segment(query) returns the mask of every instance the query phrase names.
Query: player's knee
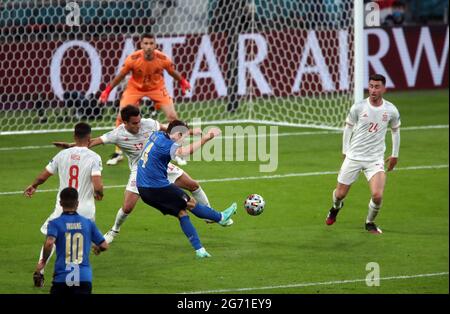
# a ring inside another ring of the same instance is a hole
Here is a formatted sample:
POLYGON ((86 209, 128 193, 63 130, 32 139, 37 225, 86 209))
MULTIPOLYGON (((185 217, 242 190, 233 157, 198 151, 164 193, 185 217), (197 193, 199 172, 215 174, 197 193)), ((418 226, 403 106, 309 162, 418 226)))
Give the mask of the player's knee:
POLYGON ((198 182, 194 180, 190 180, 188 184, 188 190, 192 192, 197 190, 200 186, 198 182))
POLYGON ((377 191, 372 194, 372 199, 374 203, 379 205, 380 204, 381 204, 383 196, 382 192, 377 191))
POLYGON ((180 210, 178 213, 178 218, 185 217, 183 216, 188 216, 188 214, 186 210, 180 210))

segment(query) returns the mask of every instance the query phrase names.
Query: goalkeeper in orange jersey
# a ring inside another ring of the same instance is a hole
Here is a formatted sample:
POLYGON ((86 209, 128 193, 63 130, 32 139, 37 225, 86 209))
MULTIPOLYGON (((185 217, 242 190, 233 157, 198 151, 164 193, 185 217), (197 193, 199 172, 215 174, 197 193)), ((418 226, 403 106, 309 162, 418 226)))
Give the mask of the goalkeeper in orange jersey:
MULTIPOLYGON (((143 97, 148 97, 153 101, 156 111, 160 109, 164 112, 169 123, 174 120, 178 119, 172 98, 169 95, 165 86, 163 73, 165 69, 177 82, 178 80, 183 96, 190 88, 190 84, 181 74, 174 69, 174 65, 169 57, 160 51, 156 49, 156 40, 154 34, 142 34, 140 43, 141 49, 133 53, 127 57, 120 72, 105 89, 101 94, 100 98, 100 102, 105 103, 108 99, 111 90, 115 87, 131 72, 131 76, 120 100, 120 108, 116 121, 116 127, 123 123, 120 114, 120 110, 128 105, 133 105, 138 107, 143 97)), ((123 159, 122 153, 117 146, 116 151, 107 162, 108 165, 114 165, 123 159)), ((185 160, 177 160, 178 163, 185 164, 185 160)))

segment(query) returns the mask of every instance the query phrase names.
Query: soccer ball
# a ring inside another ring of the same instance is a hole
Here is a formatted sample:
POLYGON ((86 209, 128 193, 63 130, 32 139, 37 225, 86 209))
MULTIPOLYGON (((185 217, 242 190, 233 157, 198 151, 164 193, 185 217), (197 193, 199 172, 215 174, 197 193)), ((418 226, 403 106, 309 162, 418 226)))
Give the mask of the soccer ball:
POLYGON ((244 203, 244 208, 246 209, 247 213, 253 216, 255 216, 259 215, 264 211, 265 203, 263 197, 257 194, 250 194, 246 199, 244 203))

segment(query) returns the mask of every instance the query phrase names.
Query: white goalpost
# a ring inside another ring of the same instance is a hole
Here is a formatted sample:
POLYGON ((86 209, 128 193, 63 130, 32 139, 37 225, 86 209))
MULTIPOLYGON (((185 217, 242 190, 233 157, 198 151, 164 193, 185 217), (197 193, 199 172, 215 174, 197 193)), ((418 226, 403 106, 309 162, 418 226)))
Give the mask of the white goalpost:
MULTIPOLYGON (((171 57, 177 70, 187 78, 193 89, 186 95, 181 95, 179 88, 170 76, 164 75, 168 92, 174 99, 179 118, 189 121, 198 118, 205 124, 244 123, 260 123, 329 129, 340 129, 351 104, 363 98, 364 13, 363 0, 329 0, 311 1, 281 0, 186 0, 162 1, 134 0, 112 1, 78 0, 16 0, 0 2, 0 135, 30 133, 58 132, 73 129, 73 125, 80 121, 87 121, 96 129, 113 129, 120 97, 127 82, 113 90, 106 104, 101 104, 97 101, 101 91, 119 71, 127 55, 139 48, 139 38, 142 33, 149 32, 156 34, 159 49, 171 57)), ((164 115, 155 111, 149 98, 141 101, 142 114, 164 121, 164 115)))

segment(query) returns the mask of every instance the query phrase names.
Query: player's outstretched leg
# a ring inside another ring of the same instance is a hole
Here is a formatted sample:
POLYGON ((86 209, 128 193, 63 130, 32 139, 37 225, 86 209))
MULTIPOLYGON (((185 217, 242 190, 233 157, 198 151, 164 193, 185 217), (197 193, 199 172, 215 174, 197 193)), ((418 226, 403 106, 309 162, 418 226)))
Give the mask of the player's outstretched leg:
POLYGON ((191 199, 188 204, 188 207, 193 214, 198 217, 201 218, 216 222, 223 226, 229 226, 234 223, 231 217, 236 211, 237 207, 236 203, 233 203, 230 207, 223 211, 219 212, 207 206, 194 201, 191 199))
POLYGON ((200 241, 199 237, 195 228, 191 222, 189 216, 188 216, 186 211, 183 210, 179 212, 178 216, 181 228, 184 233, 189 240, 196 253, 196 257, 199 258, 207 258, 212 256, 205 250, 200 241))

